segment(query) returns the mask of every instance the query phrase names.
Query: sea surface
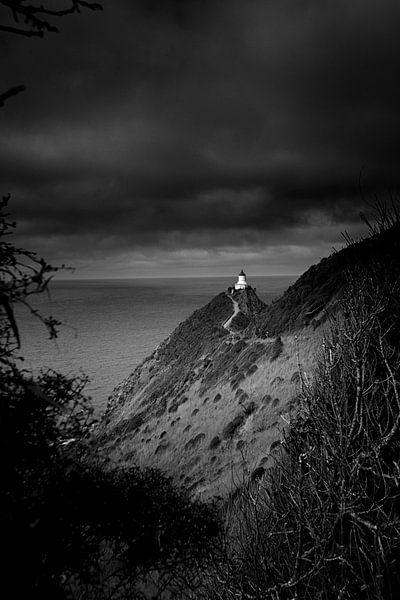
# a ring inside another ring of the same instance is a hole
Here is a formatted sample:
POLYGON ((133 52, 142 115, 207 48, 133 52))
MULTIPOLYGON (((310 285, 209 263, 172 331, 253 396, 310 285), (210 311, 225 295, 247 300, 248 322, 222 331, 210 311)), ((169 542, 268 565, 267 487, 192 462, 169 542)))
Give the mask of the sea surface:
MULTIPOLYGON (((114 387, 125 378, 172 332, 174 328, 194 311, 207 303, 216 295, 232 284, 232 278, 159 278, 148 279, 52 281, 49 295, 43 294, 34 298, 33 304, 43 315, 52 316, 63 323, 56 341, 49 340, 45 327, 25 309, 18 310, 17 315, 20 330, 25 367, 32 369, 36 372, 41 368, 50 368, 71 375, 83 372, 91 378, 85 392, 91 397, 97 414, 101 413, 114 387)), ((268 303, 278 296, 295 280, 295 276, 252 277, 251 282, 261 299, 268 303)))

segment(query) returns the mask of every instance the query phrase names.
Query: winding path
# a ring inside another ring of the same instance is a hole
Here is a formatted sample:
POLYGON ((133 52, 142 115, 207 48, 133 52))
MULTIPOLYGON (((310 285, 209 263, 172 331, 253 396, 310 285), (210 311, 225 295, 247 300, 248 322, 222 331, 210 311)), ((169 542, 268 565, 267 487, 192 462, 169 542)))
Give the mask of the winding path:
POLYGON ((233 333, 230 328, 232 320, 238 313, 240 309, 238 303, 227 293, 226 292, 227 297, 229 297, 232 302, 234 306, 234 311, 227 321, 224 322, 223 326, 228 332, 233 333))

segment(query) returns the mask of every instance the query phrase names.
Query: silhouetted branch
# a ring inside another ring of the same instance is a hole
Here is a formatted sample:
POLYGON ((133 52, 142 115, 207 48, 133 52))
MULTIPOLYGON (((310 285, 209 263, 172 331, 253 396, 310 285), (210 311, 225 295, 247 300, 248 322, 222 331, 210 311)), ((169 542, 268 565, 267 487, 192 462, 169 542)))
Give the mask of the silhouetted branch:
POLYGON ((39 31, 20 29, 10 26, 8 26, 0 25, 0 31, 4 31, 4 32, 18 35, 22 35, 26 37, 43 37, 43 32, 38 30, 39 31))
MULTIPOLYGON (((54 25, 53 20, 72 14, 81 12, 81 9, 87 9, 95 11, 102 10, 102 5, 96 2, 92 2, 83 0, 71 0, 67 3, 65 8, 57 10, 48 7, 44 5, 24 4, 24 0, 0 0, 0 8, 8 11, 9 23, 0 23, 0 32, 27 37, 38 37, 43 38, 46 32, 57 33, 59 29, 54 25), (12 21, 18 24, 18 26, 13 26, 12 21), (22 26, 19 25, 20 21, 24 22, 22 26)), ((25 90, 25 86, 19 85, 8 90, 0 94, 0 107, 4 107, 4 102, 13 96, 25 90)))
POLYGON ((4 106, 5 101, 6 101, 10 98, 26 90, 26 86, 22 85, 18 85, 9 89, 1 94, 0 95, 0 107, 4 106))
POLYGON ((57 32, 58 28, 46 17, 60 18, 72 14, 80 12, 82 8, 92 10, 102 10, 101 4, 94 2, 89 2, 82 0, 72 0, 65 8, 57 10, 49 8, 43 5, 25 5, 19 0, 0 0, 0 4, 8 10, 14 22, 19 23, 19 18, 23 19, 25 26, 24 28, 18 27, 14 27, 8 24, 4 25, 0 25, 0 30, 8 33, 32 37, 32 36, 43 37, 45 31, 50 32, 57 32))

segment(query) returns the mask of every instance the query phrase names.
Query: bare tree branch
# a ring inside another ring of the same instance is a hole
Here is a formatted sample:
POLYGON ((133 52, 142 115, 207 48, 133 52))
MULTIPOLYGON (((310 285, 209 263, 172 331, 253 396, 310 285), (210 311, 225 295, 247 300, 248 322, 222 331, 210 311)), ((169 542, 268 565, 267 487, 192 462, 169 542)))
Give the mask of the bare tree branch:
POLYGON ((26 88, 24 85, 20 85, 8 89, 8 90, 0 94, 0 107, 3 107, 5 102, 6 101, 10 98, 26 90, 26 88))
MULTIPOLYGON (((36 37, 43 38, 46 33, 57 33, 58 29, 53 20, 76 13, 80 13, 82 8, 95 11, 102 10, 102 5, 96 2, 92 2, 83 0, 69 0, 64 9, 52 9, 44 5, 24 4, 24 0, 0 0, 0 6, 5 12, 6 18, 6 22, 0 23, 0 32, 13 35, 28 37, 36 37), (14 27, 13 23, 19 24, 14 27), (19 23, 23 21, 23 26, 19 23)), ((5 101, 26 89, 22 84, 7 90, 0 94, 0 108, 4 106, 5 101)))
POLYGON ((4 24, 0 25, 0 31, 18 35, 43 37, 45 31, 50 32, 57 32, 58 28, 46 17, 60 18, 72 14, 80 12, 82 8, 92 10, 102 10, 102 5, 96 2, 89 2, 82 0, 72 0, 65 8, 57 10, 49 8, 43 5, 25 5, 19 0, 0 0, 0 5, 10 12, 8 17, 18 24, 21 17, 26 27, 25 28, 15 27, 9 24, 4 24))
POLYGON ((21 35, 27 37, 43 37, 43 32, 40 30, 37 31, 33 30, 20 29, 15 27, 10 26, 0 25, 0 31, 17 35, 21 35))

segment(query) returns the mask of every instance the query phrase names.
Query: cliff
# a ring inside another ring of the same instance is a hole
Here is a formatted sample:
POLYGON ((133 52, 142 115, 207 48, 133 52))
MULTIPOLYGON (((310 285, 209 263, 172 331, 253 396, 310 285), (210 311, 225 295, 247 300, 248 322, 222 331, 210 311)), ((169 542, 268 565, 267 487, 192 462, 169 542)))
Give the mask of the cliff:
POLYGON ((384 232, 377 232, 361 242, 354 243, 310 268, 279 298, 267 307, 251 287, 232 295, 222 292, 186 320, 123 382, 113 392, 107 412, 97 434, 98 443, 106 452, 108 459, 126 465, 134 463, 144 466, 157 466, 171 475, 175 481, 204 496, 225 494, 245 477, 257 475, 271 463, 283 431, 289 424, 296 410, 302 381, 312 378, 329 316, 335 313, 342 290, 355 264, 366 268, 376 260, 386 264, 397 255, 399 232, 397 226, 384 232))

